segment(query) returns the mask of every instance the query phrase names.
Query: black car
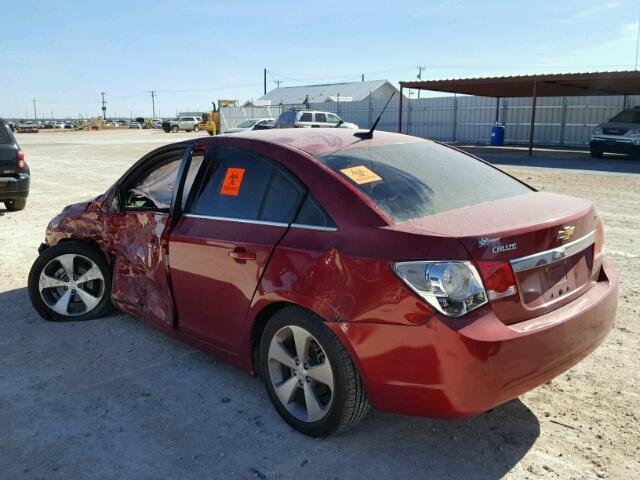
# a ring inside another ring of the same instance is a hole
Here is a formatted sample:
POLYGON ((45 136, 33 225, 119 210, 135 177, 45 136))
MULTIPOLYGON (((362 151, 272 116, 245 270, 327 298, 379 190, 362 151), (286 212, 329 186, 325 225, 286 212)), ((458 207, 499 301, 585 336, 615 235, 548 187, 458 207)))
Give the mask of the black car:
POLYGON ((24 154, 17 142, 11 130, 4 120, 0 119, 0 202, 4 202, 7 210, 12 211, 21 210, 25 208, 30 186, 30 170, 24 158, 24 154))

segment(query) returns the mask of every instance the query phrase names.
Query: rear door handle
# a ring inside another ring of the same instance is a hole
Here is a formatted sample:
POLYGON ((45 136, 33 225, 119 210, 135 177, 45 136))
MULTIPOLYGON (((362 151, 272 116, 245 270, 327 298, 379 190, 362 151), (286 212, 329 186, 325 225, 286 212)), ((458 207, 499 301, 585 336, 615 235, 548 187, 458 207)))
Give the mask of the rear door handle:
POLYGON ((230 257, 234 259, 239 261, 254 260, 256 259, 256 254, 252 252, 249 252, 244 249, 240 248, 238 248, 231 251, 228 253, 230 257))

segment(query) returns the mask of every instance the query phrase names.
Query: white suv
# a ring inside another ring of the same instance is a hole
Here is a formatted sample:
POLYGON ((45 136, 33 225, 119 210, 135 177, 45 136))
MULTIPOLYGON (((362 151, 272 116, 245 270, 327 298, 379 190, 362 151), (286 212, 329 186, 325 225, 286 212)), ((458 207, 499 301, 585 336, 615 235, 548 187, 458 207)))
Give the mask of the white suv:
POLYGON ((197 132, 200 130, 199 125, 202 121, 201 117, 189 116, 181 117, 179 119, 170 121, 169 124, 169 130, 164 130, 173 132, 184 131, 188 132, 193 131, 197 132))
POLYGON ((360 128, 356 124, 345 122, 337 115, 331 112, 307 110, 299 110, 301 111, 290 110, 282 113, 279 117, 276 123, 276 128, 307 128, 311 127, 320 128, 347 128, 356 129, 360 128))

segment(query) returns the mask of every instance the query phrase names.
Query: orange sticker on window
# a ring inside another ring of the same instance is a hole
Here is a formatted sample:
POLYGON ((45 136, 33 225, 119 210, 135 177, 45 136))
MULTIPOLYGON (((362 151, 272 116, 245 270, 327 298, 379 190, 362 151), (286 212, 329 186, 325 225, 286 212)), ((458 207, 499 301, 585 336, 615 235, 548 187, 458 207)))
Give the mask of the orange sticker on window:
POLYGON ((339 170, 343 173, 343 174, 356 183, 360 185, 382 180, 382 178, 365 166, 360 166, 352 167, 339 170))
POLYGON ((228 168, 220 191, 220 195, 237 196, 239 193, 245 171, 245 168, 228 168))

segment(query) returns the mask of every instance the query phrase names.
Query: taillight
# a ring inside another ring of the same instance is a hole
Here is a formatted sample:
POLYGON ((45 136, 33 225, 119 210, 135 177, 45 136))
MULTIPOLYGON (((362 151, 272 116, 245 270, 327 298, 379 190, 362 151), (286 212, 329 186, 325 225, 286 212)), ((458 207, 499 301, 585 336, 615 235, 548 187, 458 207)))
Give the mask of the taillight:
POLYGON ((492 262, 478 261, 477 265, 483 280, 484 284, 489 300, 493 300, 516 294, 517 290, 515 278, 511 266, 508 262, 492 262))
POLYGON ((19 171, 25 171, 27 168, 27 164, 25 160, 24 159, 25 156, 23 151, 19 150, 16 154, 17 167, 19 171))
POLYGON ((474 265, 466 261, 411 261, 394 263, 392 269, 405 284, 439 312, 449 317, 459 317, 487 303, 487 296, 480 276, 474 265))

